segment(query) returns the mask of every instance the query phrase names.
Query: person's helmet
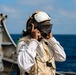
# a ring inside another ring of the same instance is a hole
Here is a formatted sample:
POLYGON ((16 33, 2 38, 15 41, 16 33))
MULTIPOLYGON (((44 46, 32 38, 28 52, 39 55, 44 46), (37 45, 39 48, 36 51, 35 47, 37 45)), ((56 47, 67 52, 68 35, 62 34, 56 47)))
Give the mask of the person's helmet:
POLYGON ((50 24, 51 17, 45 12, 41 11, 37 11, 35 12, 31 15, 27 21, 26 25, 26 29, 27 31, 31 31, 32 25, 31 23, 37 22, 39 25, 35 25, 34 27, 38 29, 42 32, 44 33, 48 33, 48 30, 49 32, 51 28, 49 28, 53 25, 50 24), (44 26, 47 30, 43 30, 44 26), (47 26, 48 26, 48 27, 47 28, 47 26))
POLYGON ((34 16, 35 20, 40 23, 41 22, 49 20, 51 20, 50 16, 46 13, 42 11, 37 11, 35 15, 34 16))

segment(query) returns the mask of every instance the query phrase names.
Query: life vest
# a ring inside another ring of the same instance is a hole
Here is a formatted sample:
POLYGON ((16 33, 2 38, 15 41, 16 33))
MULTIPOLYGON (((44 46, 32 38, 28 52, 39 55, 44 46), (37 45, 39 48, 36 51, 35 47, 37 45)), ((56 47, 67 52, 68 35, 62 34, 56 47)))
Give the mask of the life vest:
MULTIPOLYGON (((48 42, 47 40, 43 39, 41 40, 43 47, 43 49, 42 49, 38 46, 36 50, 36 53, 35 64, 34 64, 29 72, 29 75, 55 75, 56 71, 56 69, 54 57, 54 53, 52 48, 48 42)), ((30 42, 31 37, 29 36, 27 36, 22 38, 18 41, 25 41, 28 45, 30 42)))

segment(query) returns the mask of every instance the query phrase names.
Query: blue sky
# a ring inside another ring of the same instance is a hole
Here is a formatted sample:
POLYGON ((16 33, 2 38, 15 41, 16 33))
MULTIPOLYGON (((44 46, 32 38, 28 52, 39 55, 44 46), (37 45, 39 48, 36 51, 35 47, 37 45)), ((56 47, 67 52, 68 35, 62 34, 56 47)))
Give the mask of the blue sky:
POLYGON ((6 15, 8 15, 8 17, 6 23, 7 28, 10 34, 20 34, 22 31, 26 26, 26 22, 28 18, 33 12, 37 10, 41 10, 46 12, 50 15, 52 19, 51 22, 53 25, 53 26, 52 30, 53 34, 76 34, 76 0, 0 0, 0 13, 2 13, 6 15))

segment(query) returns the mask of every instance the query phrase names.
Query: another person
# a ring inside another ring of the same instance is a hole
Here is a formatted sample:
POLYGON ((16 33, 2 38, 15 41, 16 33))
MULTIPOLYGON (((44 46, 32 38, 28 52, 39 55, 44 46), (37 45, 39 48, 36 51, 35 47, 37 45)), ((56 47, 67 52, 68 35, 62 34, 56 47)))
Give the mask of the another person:
POLYGON ((26 29, 23 33, 22 32, 23 36, 19 41, 17 48, 18 54, 18 60, 17 58, 19 69, 20 67, 21 75, 54 75, 56 74, 56 70, 55 61, 57 61, 61 62, 66 60, 66 55, 63 48, 60 44, 54 37, 52 34, 51 28, 52 30, 52 25, 50 21, 51 21, 51 17, 46 13, 42 11, 37 11, 35 12, 31 15, 27 21, 26 25, 26 29))

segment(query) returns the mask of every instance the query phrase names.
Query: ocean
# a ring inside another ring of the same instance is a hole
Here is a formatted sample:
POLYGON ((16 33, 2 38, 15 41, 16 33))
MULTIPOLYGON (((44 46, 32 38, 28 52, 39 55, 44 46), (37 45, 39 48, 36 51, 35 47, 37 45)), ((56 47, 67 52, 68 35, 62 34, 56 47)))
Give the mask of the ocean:
MULTIPOLYGON (((66 61, 64 62, 56 62, 56 67, 57 71, 71 72, 76 72, 76 35, 53 35, 60 43, 63 47, 65 51, 66 55, 66 61)), ((15 43, 17 44, 18 39, 22 37, 21 34, 11 34, 11 36, 15 43)))

